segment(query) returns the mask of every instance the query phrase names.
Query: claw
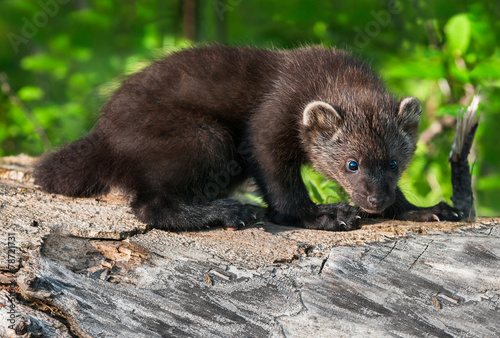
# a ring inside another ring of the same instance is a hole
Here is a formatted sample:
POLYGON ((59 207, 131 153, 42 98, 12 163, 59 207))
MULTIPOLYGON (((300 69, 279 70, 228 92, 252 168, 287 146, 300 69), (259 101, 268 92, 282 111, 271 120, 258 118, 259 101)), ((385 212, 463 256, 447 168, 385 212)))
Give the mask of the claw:
POLYGON ((452 214, 454 217, 459 218, 459 216, 456 212, 452 212, 452 214))
POLYGON ((344 226, 346 226, 346 223, 343 221, 339 221, 339 225, 344 226))
POLYGON ((356 215, 358 216, 355 216, 356 219, 361 219, 363 217, 356 215))
POLYGON ((439 217, 435 214, 433 214, 432 217, 435 221, 440 222, 440 221, 439 217))
POLYGON ((240 221, 239 224, 242 226, 246 226, 245 222, 244 221, 240 221))

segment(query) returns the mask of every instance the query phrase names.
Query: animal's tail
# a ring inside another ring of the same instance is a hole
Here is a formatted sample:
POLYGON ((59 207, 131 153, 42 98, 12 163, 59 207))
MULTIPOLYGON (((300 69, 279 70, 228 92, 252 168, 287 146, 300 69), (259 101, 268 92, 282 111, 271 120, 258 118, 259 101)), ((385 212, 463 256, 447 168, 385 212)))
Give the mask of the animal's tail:
POLYGON ((35 184, 40 185, 46 192, 61 194, 74 197, 87 197, 102 194, 109 191, 112 178, 113 168, 113 161, 111 157, 111 152, 107 144, 98 131, 95 130, 87 136, 77 141, 67 145, 54 152, 48 154, 42 157, 35 166, 34 172, 35 184))

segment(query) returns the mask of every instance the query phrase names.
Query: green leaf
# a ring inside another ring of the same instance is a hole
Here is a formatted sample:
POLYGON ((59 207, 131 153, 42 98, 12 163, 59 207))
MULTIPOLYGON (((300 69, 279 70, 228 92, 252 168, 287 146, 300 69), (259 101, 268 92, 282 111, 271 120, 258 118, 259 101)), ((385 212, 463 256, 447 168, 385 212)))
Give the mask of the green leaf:
POLYGON ((18 91, 18 95, 21 100, 26 101, 40 100, 43 96, 43 92, 41 88, 33 86, 24 86, 18 91))
POLYGON ((301 167, 301 172, 302 178, 310 197, 313 202, 322 204, 329 203, 338 202, 342 200, 342 198, 339 194, 339 190, 342 190, 338 183, 329 180, 323 175, 314 170, 311 166, 307 165, 301 167))
POLYGON ((251 201, 263 207, 267 207, 267 204, 261 196, 257 196, 252 193, 248 192, 247 191, 244 195, 244 197, 248 198, 251 201))
POLYGON ((314 32, 317 37, 322 38, 324 37, 327 31, 327 27, 328 27, 326 23, 319 21, 314 24, 313 29, 314 32))
POLYGON ((445 33, 449 48, 453 55, 457 56, 465 54, 470 43, 471 37, 471 24, 467 14, 460 14, 453 17, 449 20, 445 26, 445 33))
POLYGON ((316 185, 310 185, 310 189, 309 192, 312 199, 317 203, 323 203, 325 199, 320 190, 316 185))
POLYGON ((489 176, 479 178, 476 184, 476 189, 485 191, 498 190, 500 189, 500 179, 498 179, 498 176, 491 175, 489 176))
POLYGON ((440 63, 430 63, 423 60, 420 62, 411 61, 405 62, 398 62, 388 65, 384 72, 384 77, 401 79, 414 78, 435 79, 439 79, 445 77, 445 71, 443 65, 440 63))
POLYGON ((87 77, 85 73, 75 73, 70 76, 68 83, 67 91, 68 95, 71 99, 76 100, 80 99, 86 95, 91 91, 91 86, 87 77))
POLYGON ((66 75, 68 68, 67 63, 64 61, 53 57, 46 54, 37 54, 24 57, 21 61, 21 65, 23 69, 43 73, 48 73, 52 74, 57 78, 62 78, 66 75))
POLYGON ((475 68, 470 72, 470 77, 477 79, 500 79, 500 60, 495 61, 484 61, 477 64, 475 68))
POLYGON ((452 60, 449 64, 449 74, 456 80, 462 83, 470 83, 469 70, 466 68, 461 66, 459 67, 456 62, 452 60))
POLYGON ((436 116, 447 116, 445 115, 455 116, 457 115, 457 111, 462 108, 466 107, 466 106, 458 104, 448 104, 450 105, 445 105, 438 108, 436 112, 436 116))

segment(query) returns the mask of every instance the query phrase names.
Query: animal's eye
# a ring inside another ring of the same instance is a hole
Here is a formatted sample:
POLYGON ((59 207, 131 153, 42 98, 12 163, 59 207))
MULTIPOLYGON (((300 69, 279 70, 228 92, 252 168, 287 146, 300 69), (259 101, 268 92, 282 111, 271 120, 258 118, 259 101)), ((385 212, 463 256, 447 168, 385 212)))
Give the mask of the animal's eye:
POLYGON ((358 168, 358 163, 355 161, 349 161, 347 165, 348 170, 353 172, 358 170, 359 166, 358 168))
POLYGON ((391 160, 389 164, 389 167, 391 171, 393 171, 397 170, 398 166, 398 165, 397 161, 393 160, 391 160))

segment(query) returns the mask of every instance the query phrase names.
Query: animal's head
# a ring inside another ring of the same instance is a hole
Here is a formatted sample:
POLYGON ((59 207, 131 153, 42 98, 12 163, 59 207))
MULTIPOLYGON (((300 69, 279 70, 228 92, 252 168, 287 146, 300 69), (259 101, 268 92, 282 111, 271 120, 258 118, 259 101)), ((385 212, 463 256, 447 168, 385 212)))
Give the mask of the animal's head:
POLYGON ((314 168, 329 178, 338 182, 357 205, 367 212, 378 214, 395 202, 395 191, 399 178, 410 162, 416 147, 419 120, 421 112, 421 106, 419 100, 413 97, 407 97, 399 101, 389 101, 381 106, 358 106, 347 108, 333 106, 323 101, 313 101, 304 108, 302 119, 302 134, 305 149, 314 168))

